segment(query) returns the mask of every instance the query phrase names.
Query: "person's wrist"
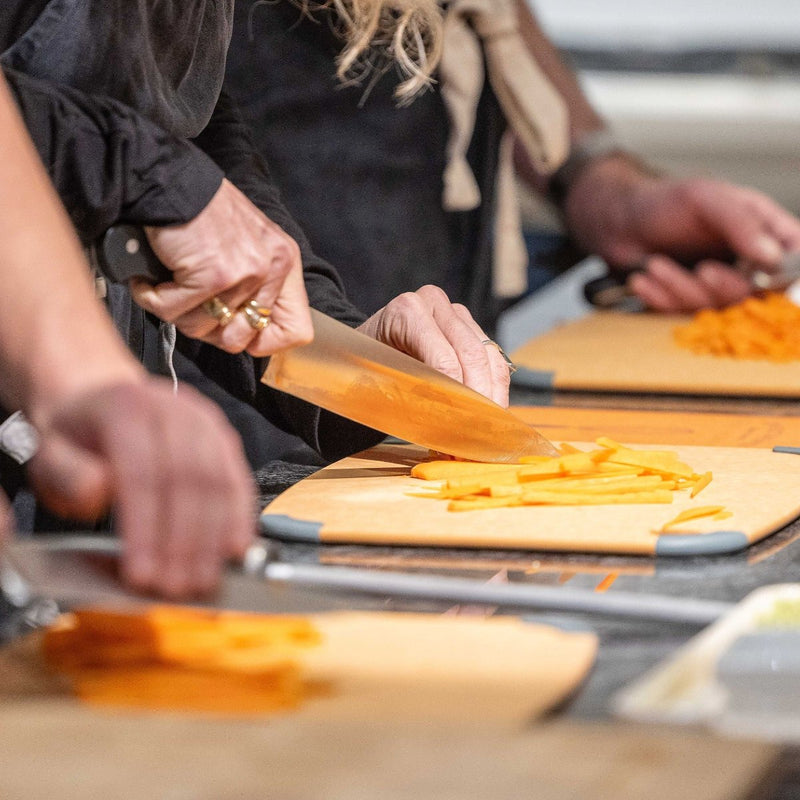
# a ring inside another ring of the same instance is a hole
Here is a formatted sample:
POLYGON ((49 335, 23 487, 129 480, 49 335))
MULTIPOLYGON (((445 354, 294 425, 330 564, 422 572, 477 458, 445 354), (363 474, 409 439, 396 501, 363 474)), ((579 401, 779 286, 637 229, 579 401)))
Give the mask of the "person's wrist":
POLYGON ((656 177, 658 173, 638 156, 626 149, 609 129, 603 128, 585 134, 574 141, 568 158, 552 175, 548 184, 548 197, 564 215, 574 190, 580 185, 586 183, 589 176, 598 175, 618 178, 620 183, 628 183, 633 179, 656 177))

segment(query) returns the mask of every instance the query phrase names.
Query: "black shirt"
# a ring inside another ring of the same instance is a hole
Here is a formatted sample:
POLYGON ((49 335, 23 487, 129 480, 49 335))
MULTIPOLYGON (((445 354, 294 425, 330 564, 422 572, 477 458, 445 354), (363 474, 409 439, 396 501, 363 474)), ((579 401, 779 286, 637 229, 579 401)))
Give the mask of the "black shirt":
MULTIPOLYGON (((0 14, 0 61, 36 147, 83 241, 87 243, 118 222, 157 225, 189 221, 207 204, 227 175, 254 203, 298 241, 302 254, 310 304, 350 325, 357 325, 365 316, 346 299, 336 272, 312 251, 302 232, 283 206, 263 159, 254 149, 247 130, 222 88, 225 54, 231 31, 232 0, 5 0, 0 14)), ((180 378, 192 383, 219 402, 239 431, 254 467, 271 457, 267 420, 300 436, 330 459, 375 443, 380 436, 264 386, 258 381, 265 364, 246 355, 232 356, 202 343, 179 336, 175 365, 180 378)), ((132 329, 137 331, 136 353, 152 371, 157 371, 158 321, 138 309, 120 286, 112 299, 117 322, 130 342, 132 329)))
POLYGON ((226 86, 236 100, 261 152, 265 154, 289 210, 304 228, 315 251, 335 265, 344 280, 346 290, 360 308, 370 313, 398 294, 431 282, 444 288, 452 300, 464 303, 487 331, 492 329, 500 304, 490 290, 497 159, 505 121, 487 80, 477 111, 476 126, 467 156, 481 192, 482 204, 471 212, 448 212, 442 208, 443 176, 449 121, 438 86, 416 97, 408 107, 399 108, 393 93, 400 79, 392 69, 375 82, 343 88, 336 77, 336 58, 344 45, 336 33, 332 12, 315 11, 310 19, 291 1, 236 0, 232 43, 228 54, 226 86))

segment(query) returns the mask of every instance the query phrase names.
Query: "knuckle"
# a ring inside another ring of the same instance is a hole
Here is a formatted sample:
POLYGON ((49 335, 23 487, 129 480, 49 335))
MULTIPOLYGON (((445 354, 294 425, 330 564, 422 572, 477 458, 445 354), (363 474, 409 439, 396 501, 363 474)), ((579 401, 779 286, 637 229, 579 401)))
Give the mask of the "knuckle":
POLYGON ((433 305, 444 304, 450 304, 449 298, 446 292, 441 287, 431 284, 425 284, 417 290, 417 294, 423 299, 429 302, 433 305))
POLYGON ((408 316, 416 314, 424 308, 424 304, 418 292, 405 292, 395 297, 387 306, 391 308, 392 312, 404 316, 408 316))

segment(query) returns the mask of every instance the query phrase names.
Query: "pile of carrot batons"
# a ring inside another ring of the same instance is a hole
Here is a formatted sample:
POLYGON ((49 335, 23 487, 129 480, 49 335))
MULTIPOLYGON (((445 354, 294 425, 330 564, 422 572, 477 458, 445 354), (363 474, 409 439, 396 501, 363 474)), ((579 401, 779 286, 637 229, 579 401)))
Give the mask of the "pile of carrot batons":
MULTIPOLYGON (((412 477, 442 483, 435 491, 419 493, 415 496, 448 500, 448 510, 463 511, 515 506, 555 506, 671 503, 675 492, 688 490, 692 499, 712 481, 712 473, 698 474, 672 451, 658 450, 634 450, 605 437, 596 439, 597 449, 584 451, 565 443, 560 446, 560 456, 524 456, 517 465, 444 460, 422 462, 411 469, 412 477)), ((715 505, 688 509, 666 523, 657 532, 667 532, 685 522, 703 517, 726 519, 732 515, 721 506, 715 505)))
POLYGON ((104 706, 230 714, 252 714, 296 708, 308 695, 322 690, 305 683, 299 662, 304 651, 319 644, 322 638, 307 617, 264 615, 173 606, 153 606, 129 610, 81 609, 61 617, 56 624, 45 631, 42 646, 47 666, 68 678, 75 695, 88 703, 104 706))
POLYGON ((800 309, 786 295, 778 293, 768 293, 761 297, 751 297, 738 304, 719 310, 706 309, 695 314, 691 321, 674 329, 674 337, 678 344, 696 353, 745 359, 755 359, 782 362, 800 359, 800 309))

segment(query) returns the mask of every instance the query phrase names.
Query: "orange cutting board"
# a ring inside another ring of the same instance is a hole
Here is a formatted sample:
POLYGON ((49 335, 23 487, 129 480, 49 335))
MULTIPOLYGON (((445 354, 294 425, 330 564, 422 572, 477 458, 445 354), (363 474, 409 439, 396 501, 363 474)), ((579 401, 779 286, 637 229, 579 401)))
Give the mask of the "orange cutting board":
POLYGON ((335 463, 289 488, 265 508, 260 519, 265 535, 291 540, 310 542, 527 549, 584 552, 665 555, 691 555, 739 551, 800 517, 800 456, 773 452, 767 449, 682 446, 671 448, 699 474, 711 470, 715 479, 697 498, 691 500, 686 492, 677 493, 672 504, 553 507, 535 506, 487 509, 457 513, 446 510, 447 502, 413 495, 437 485, 409 477, 410 468, 429 453, 418 446, 385 444, 335 463), (733 515, 720 523, 706 517, 680 527, 685 533, 659 534, 662 525, 687 508, 699 505, 722 505, 733 515))
POLYGON ((606 436, 628 444, 669 444, 772 448, 777 445, 800 446, 800 416, 773 416, 749 414, 701 413, 537 406, 514 406, 511 411, 553 441, 575 440, 592 441, 601 436, 606 436))
MULTIPOLYGON (((303 680, 316 688, 295 710, 276 712, 302 718, 333 719, 375 717, 396 719, 469 719, 478 716, 488 720, 523 723, 563 701, 579 685, 593 664, 598 641, 591 632, 567 632, 547 625, 528 623, 512 616, 482 617, 373 612, 328 612, 308 617, 322 639, 317 646, 298 648, 291 659, 299 664, 303 680)), ((37 697, 63 709, 79 705, 68 696, 64 682, 45 671, 39 651, 39 637, 34 635, 0 651, 0 673, 4 674, 0 695, 0 727, 8 724, 7 707, 12 701, 37 697)))
POLYGON ((789 398, 800 396, 800 361, 781 363, 700 355, 678 346, 673 340, 672 331, 675 326, 686 322, 690 317, 649 313, 596 312, 578 320, 561 325, 521 346, 510 355, 520 369, 514 377, 515 382, 532 387, 575 390, 789 398))

